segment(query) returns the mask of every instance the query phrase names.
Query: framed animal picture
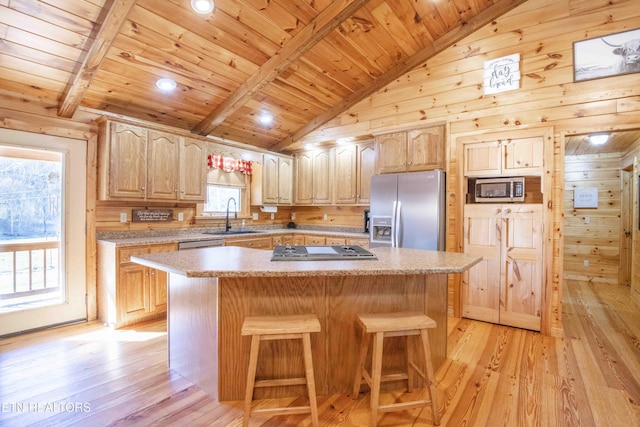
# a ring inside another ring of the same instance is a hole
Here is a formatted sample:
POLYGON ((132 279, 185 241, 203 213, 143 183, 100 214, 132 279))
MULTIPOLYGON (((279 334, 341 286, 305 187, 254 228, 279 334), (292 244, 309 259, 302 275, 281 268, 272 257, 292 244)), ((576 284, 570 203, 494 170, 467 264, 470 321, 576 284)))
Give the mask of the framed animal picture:
POLYGON ((573 42, 574 64, 574 82, 587 80, 640 72, 640 29, 637 29, 579 41, 573 42))

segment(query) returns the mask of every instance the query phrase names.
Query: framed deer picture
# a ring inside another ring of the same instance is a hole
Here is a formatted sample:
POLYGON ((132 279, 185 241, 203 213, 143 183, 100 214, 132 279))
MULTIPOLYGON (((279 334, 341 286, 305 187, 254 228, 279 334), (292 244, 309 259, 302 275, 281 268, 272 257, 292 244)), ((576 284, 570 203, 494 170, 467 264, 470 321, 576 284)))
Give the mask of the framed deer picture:
POLYGON ((573 43, 574 63, 574 82, 640 72, 640 29, 637 29, 579 41, 573 43))

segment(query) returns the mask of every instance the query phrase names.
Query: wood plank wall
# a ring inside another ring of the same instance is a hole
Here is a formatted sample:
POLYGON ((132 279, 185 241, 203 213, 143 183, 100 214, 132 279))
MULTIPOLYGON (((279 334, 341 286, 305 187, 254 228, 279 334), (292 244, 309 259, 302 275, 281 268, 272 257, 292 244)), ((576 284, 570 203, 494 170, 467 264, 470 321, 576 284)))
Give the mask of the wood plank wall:
MULTIPOLYGON (((564 201, 564 135, 610 130, 639 128, 640 124, 640 88, 637 74, 573 83, 573 42, 602 35, 640 28, 640 9, 636 0, 536 0, 527 2, 458 43, 352 108, 308 138, 309 142, 320 137, 354 136, 366 133, 381 133, 412 126, 447 122, 448 128, 448 250, 460 250, 461 242, 458 236, 461 201, 456 198, 455 190, 458 186, 456 178, 455 139, 464 135, 499 132, 534 127, 554 127, 554 157, 545 159, 551 166, 553 185, 553 223, 545 225, 553 227, 552 264, 553 278, 550 315, 542 332, 557 335, 562 334, 561 307, 563 263, 564 201), (520 53, 521 89, 492 96, 483 96, 483 61, 520 53)), ((455 281, 451 284, 450 297, 455 298, 455 281)))
POLYGON ((621 154, 565 156, 565 175, 564 199, 565 220, 564 235, 564 278, 570 279, 614 284, 618 283, 620 263, 621 203, 622 190, 621 184, 621 154), (596 188, 598 192, 598 207, 594 209, 574 208, 575 189, 585 188, 596 188), (585 266, 585 260, 589 265, 585 266))

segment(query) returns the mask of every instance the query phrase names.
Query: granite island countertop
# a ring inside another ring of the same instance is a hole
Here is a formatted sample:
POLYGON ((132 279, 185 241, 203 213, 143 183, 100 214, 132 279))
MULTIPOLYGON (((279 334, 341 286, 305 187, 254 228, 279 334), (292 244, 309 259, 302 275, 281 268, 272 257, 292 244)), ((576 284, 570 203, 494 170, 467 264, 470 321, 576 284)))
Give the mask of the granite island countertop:
POLYGON ((379 259, 332 261, 271 261, 272 251, 230 246, 182 251, 139 255, 131 257, 130 261, 164 271, 190 277, 282 277, 327 276, 385 275, 438 274, 460 273, 479 262, 482 257, 459 253, 400 248, 381 247, 368 249, 379 259))

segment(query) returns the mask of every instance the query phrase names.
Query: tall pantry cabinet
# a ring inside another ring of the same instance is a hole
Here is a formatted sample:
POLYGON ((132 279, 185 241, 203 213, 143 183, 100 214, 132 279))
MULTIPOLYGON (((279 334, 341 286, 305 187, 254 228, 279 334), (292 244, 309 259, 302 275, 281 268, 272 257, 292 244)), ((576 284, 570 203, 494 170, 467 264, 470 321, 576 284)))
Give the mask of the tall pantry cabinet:
POLYGON ((515 132, 510 134, 482 135, 458 139, 458 151, 462 191, 466 195, 463 205, 462 241, 464 252, 483 257, 482 261, 463 274, 461 305, 463 317, 511 326, 540 331, 543 314, 548 307, 551 282, 545 271, 546 241, 550 241, 550 227, 545 226, 549 218, 545 208, 550 199, 550 178, 546 178, 545 159, 550 159, 552 131, 545 129, 515 132), (525 203, 476 203, 474 199, 474 183, 476 178, 525 176, 525 203))

